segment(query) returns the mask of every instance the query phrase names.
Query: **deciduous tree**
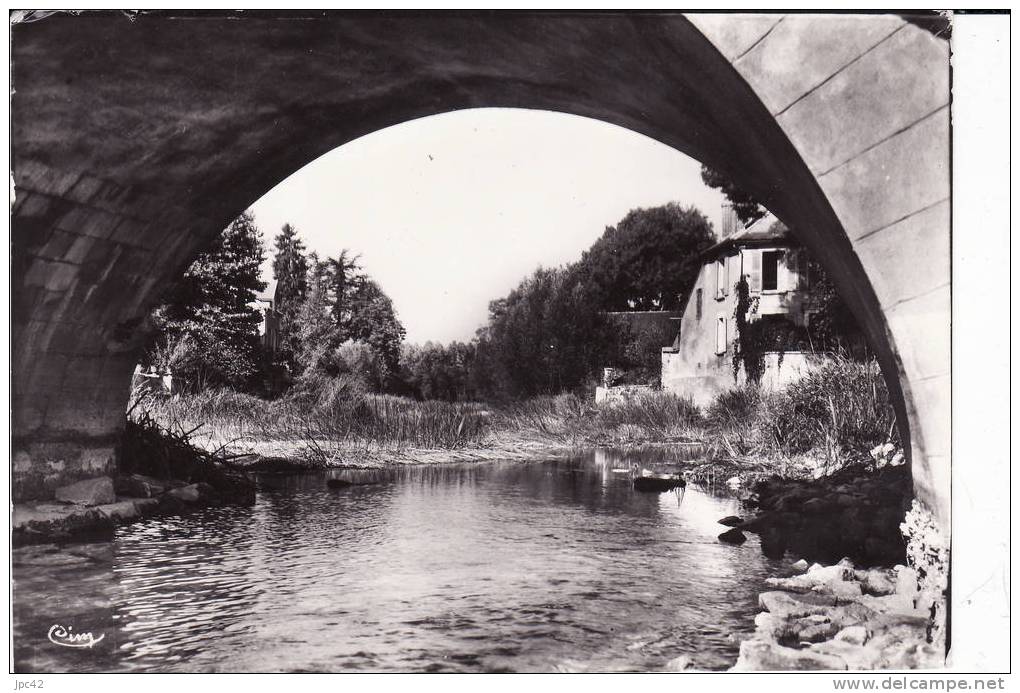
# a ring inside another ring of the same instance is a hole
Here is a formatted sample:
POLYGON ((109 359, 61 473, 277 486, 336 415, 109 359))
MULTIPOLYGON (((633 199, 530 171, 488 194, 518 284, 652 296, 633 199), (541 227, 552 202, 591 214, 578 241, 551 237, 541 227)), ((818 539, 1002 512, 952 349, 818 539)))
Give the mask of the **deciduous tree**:
POLYGON ((615 227, 609 227, 571 270, 577 280, 602 310, 613 311, 644 310, 672 310, 682 307, 682 295, 700 269, 700 254, 714 243, 711 226, 707 218, 695 208, 671 203, 657 207, 631 210, 615 227))

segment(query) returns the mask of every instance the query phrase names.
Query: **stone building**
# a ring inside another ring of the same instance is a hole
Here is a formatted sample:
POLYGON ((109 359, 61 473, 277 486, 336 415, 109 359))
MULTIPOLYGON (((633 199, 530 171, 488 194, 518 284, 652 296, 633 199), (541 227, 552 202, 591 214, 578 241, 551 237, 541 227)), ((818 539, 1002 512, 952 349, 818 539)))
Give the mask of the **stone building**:
MULTIPOLYGON (((704 253, 702 267, 689 293, 673 344, 662 349, 661 383, 664 390, 691 397, 698 405, 706 405, 721 391, 746 380, 742 367, 734 374, 733 356, 734 342, 738 337, 735 323, 736 285, 742 275, 747 279, 751 306, 747 314, 748 321, 769 320, 791 327, 791 334, 808 326, 812 312, 811 289, 812 274, 808 265, 808 256, 783 223, 770 214, 742 229, 731 209, 724 206, 721 239, 704 253)), ((797 342, 780 352, 765 352, 761 385, 774 388, 796 379, 803 373, 812 357, 797 342)))

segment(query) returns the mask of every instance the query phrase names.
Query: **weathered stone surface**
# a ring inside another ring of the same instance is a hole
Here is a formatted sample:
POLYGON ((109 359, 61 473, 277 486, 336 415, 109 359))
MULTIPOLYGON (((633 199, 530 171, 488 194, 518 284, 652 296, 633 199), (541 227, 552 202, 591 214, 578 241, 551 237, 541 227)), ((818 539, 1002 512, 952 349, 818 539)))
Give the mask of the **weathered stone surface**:
POLYGON ((759 605, 776 618, 785 619, 797 618, 814 614, 827 614, 830 607, 834 605, 834 600, 812 595, 792 595, 783 591, 772 591, 759 594, 759 605))
POLYGON ((863 626, 851 626, 842 629, 835 635, 835 639, 855 645, 863 645, 867 642, 869 635, 867 628, 863 626))
POLYGON ((693 13, 687 16, 698 29, 711 39, 714 45, 730 60, 735 60, 749 50, 779 24, 783 17, 775 14, 743 14, 736 16, 730 15, 693 13))
POLYGON ((188 503, 197 503, 201 496, 198 484, 192 484, 190 485, 173 489, 168 492, 168 495, 188 503))
POLYGON ((732 671, 771 671, 794 670, 815 670, 820 671, 843 670, 848 668, 846 662, 841 658, 810 649, 797 649, 750 640, 741 643, 739 657, 732 671))
POLYGON ((75 505, 42 504, 37 506, 16 504, 12 517, 12 544, 19 545, 66 540, 109 533, 113 528, 114 524, 110 517, 101 512, 98 508, 75 505))
POLYGON ((838 625, 827 620, 819 622, 810 622, 801 625, 797 634, 798 638, 801 643, 811 643, 822 642, 831 639, 839 630, 838 625))
MULTIPOLYGON (((949 197, 948 133, 950 127, 947 107, 820 177, 820 181, 850 238, 855 240, 898 222, 949 197), (890 181, 896 181, 895 189, 902 194, 894 196, 889 195, 890 181)), ((920 279, 914 275, 927 269, 903 264, 900 268, 900 281, 908 284, 920 279)), ((949 229, 942 229, 928 236, 936 242, 948 235, 949 229)))
POLYGON ((896 591, 896 584, 887 571, 883 569, 873 569, 869 570, 855 571, 855 578, 860 581, 864 592, 874 596, 881 596, 891 594, 896 591))
POLYGON ((689 656, 685 655, 681 655, 667 662, 665 669, 666 671, 677 672, 693 670, 695 667, 693 662, 689 656))
POLYGON ((760 96, 772 113, 780 113, 796 100, 803 97, 853 60, 859 57, 902 26, 895 16, 834 15, 809 14, 785 16, 766 37, 743 55, 736 63, 739 69, 752 80, 751 85, 760 96), (808 64, 789 60, 790 42, 796 42, 800 49, 818 57, 808 64))
POLYGON ((755 616, 755 636, 741 644, 740 656, 734 670, 817 669, 929 668, 942 665, 937 649, 927 641, 930 626, 929 609, 916 607, 910 598, 916 588, 909 585, 913 572, 899 566, 896 572, 902 575, 904 594, 892 594, 878 597, 862 593, 863 582, 870 579, 876 584, 889 577, 880 570, 861 570, 845 559, 832 566, 812 566, 808 573, 784 580, 769 580, 770 584, 801 590, 811 585, 811 591, 803 593, 780 591, 765 592, 759 595, 759 603, 766 611, 755 616), (844 591, 846 596, 836 596, 834 592, 844 591))
POLYGON ((55 496, 57 500, 88 506, 93 506, 113 503, 116 499, 112 477, 103 476, 78 482, 56 489, 55 496))
POLYGON ((904 27, 820 86, 779 116, 779 120, 787 129, 813 171, 819 175, 851 159, 949 103, 948 43, 917 27, 904 27), (922 75, 911 69, 918 61, 946 66, 922 75), (907 101, 880 98, 889 93, 909 93, 912 98, 907 101))
POLYGON ((118 495, 130 496, 140 498, 151 498, 159 495, 168 489, 171 483, 141 474, 119 475, 115 480, 115 487, 118 495))
POLYGON ((116 521, 125 521, 137 518, 140 514, 138 507, 134 501, 129 500, 125 500, 111 504, 98 506, 96 509, 105 515, 116 521))
POLYGON ((827 567, 812 567, 807 573, 787 578, 767 578, 766 582, 769 586, 800 593, 815 592, 830 595, 839 599, 850 599, 861 595, 861 588, 859 583, 847 579, 853 577, 853 569, 843 564, 827 567))
POLYGON ((863 263, 876 269, 872 282, 885 307, 891 307, 903 301, 926 294, 949 281, 950 275, 949 235, 943 231, 950 227, 950 201, 946 199, 931 206, 860 240, 855 248, 863 263), (918 249, 914 261, 928 271, 903 277, 897 249, 905 244, 918 249))

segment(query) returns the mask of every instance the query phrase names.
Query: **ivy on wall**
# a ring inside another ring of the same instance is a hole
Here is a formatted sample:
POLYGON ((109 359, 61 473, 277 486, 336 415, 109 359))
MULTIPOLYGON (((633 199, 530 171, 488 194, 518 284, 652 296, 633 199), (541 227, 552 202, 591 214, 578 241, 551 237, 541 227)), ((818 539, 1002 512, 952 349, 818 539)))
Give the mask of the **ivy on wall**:
POLYGON ((811 339, 807 330, 778 315, 770 315, 754 318, 758 310, 759 296, 751 296, 746 278, 742 277, 734 286, 736 300, 734 319, 736 330, 733 346, 732 364, 735 384, 742 366, 748 384, 759 385, 765 369, 765 354, 771 352, 779 354, 779 364, 782 364, 783 355, 789 350, 810 350, 811 339))

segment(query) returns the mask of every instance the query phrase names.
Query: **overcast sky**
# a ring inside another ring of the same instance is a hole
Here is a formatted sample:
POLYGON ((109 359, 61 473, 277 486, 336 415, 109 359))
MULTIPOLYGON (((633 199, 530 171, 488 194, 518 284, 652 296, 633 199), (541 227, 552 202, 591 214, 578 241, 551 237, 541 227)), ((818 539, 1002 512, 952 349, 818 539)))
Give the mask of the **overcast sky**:
POLYGON ((701 183, 698 162, 648 137, 603 122, 558 113, 509 109, 481 109, 455 112, 407 122, 355 140, 317 159, 278 185, 252 207, 271 254, 272 239, 286 221, 295 226, 308 247, 326 257, 347 248, 360 255, 362 265, 390 296, 411 342, 469 340, 486 319, 488 301, 505 294, 539 265, 549 267, 575 261, 609 225, 614 225, 631 209, 675 201, 696 206, 718 227, 721 196, 701 183))

